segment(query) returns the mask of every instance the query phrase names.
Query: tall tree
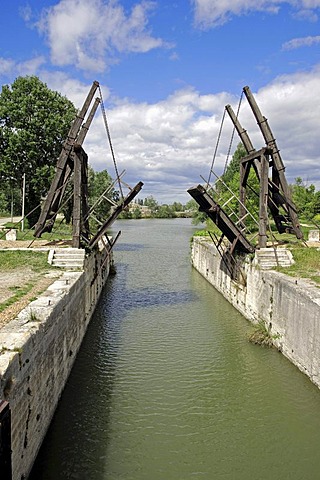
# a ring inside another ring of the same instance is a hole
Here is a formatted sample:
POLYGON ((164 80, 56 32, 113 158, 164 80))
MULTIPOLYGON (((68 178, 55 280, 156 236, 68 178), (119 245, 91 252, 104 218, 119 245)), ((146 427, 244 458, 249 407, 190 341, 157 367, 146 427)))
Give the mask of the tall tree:
MULTIPOLYGON (((217 182, 217 190, 219 201, 221 205, 228 201, 232 195, 230 190, 239 198, 240 178, 240 160, 247 155, 246 151, 242 143, 239 143, 234 153, 231 161, 222 176, 222 179, 228 188, 227 188, 221 183, 217 182)), ((260 184, 252 167, 247 180, 246 208, 254 215, 257 215, 259 210, 259 194, 260 184)), ((228 207, 235 212, 239 212, 239 204, 235 197, 232 201, 228 202, 228 207)), ((247 220, 247 225, 251 221, 249 217, 247 220)))
MULTIPOLYGON (((54 172, 54 168, 65 138, 76 113, 75 107, 68 99, 57 92, 51 90, 35 76, 17 77, 11 85, 3 85, 0 95, 0 184, 12 184, 21 187, 23 174, 26 174, 26 213, 30 212, 40 204, 42 198, 47 192, 54 172)), ((29 216, 29 223, 32 227, 39 216, 40 208, 29 216)))
POLYGON ((112 179, 107 170, 103 170, 99 172, 95 172, 90 166, 89 168, 88 182, 89 184, 89 191, 88 189, 90 207, 94 207, 93 212, 94 217, 100 222, 104 222, 110 214, 112 203, 108 199, 116 203, 119 199, 119 192, 115 190, 112 184, 112 179))
POLYGON ((304 183, 301 177, 297 177, 295 180, 295 184, 291 186, 293 194, 293 199, 298 209, 298 212, 307 219, 312 219, 316 215, 320 213, 320 191, 316 191, 316 187, 312 184, 308 185, 304 183))

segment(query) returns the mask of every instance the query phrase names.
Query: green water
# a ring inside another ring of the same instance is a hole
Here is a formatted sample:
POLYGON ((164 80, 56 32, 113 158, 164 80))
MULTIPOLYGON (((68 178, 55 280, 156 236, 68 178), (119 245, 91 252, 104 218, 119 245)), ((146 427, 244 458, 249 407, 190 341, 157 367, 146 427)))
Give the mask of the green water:
POLYGON ((30 478, 36 480, 82 479, 87 480, 168 480, 198 479, 271 480, 277 479, 303 480, 320 479, 320 391, 278 352, 250 344, 246 338, 252 326, 190 266, 190 238, 194 229, 188 219, 120 221, 115 226, 123 231, 115 253, 117 275, 109 279, 84 341, 53 421, 30 478))

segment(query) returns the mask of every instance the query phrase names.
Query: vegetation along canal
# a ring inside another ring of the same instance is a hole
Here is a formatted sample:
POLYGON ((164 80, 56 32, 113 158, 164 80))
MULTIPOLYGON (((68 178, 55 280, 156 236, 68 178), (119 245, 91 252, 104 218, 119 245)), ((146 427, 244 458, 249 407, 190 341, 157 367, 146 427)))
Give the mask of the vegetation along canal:
POLYGON ((309 480, 319 478, 320 464, 320 391, 277 351, 253 345, 246 339, 253 327, 190 266, 190 238, 194 230, 188 219, 155 220, 119 221, 115 226, 123 231, 115 253, 117 274, 109 279, 75 364, 52 424, 30 478, 52 480, 159 480, 210 479, 309 480))

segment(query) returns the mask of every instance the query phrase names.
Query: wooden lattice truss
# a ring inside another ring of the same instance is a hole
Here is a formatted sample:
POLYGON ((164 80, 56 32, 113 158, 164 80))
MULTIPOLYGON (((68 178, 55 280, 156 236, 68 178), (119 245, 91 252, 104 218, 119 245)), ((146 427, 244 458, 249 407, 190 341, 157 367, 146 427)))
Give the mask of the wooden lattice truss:
POLYGON ((292 233, 299 239, 303 238, 297 214, 297 210, 291 197, 291 193, 285 175, 285 168, 281 158, 279 150, 267 120, 262 114, 249 88, 244 86, 244 92, 264 138, 266 146, 259 150, 255 149, 246 130, 241 125, 231 106, 227 104, 226 109, 234 125, 247 152, 247 156, 240 160, 240 180, 238 221, 232 220, 218 203, 213 199, 209 189, 199 185, 188 190, 189 194, 195 199, 200 206, 199 210, 203 211, 211 218, 231 244, 231 251, 253 252, 255 248, 246 237, 244 228, 247 214, 246 204, 247 188, 247 182, 251 167, 254 169, 259 182, 259 218, 258 222, 259 232, 258 247, 263 248, 267 243, 268 217, 268 208, 273 218, 279 233, 292 233))
POLYGON ((100 90, 99 83, 95 81, 92 86, 82 108, 74 120, 64 144, 57 163, 55 175, 48 193, 42 207, 41 213, 35 228, 34 236, 39 237, 45 232, 51 232, 57 216, 61 208, 66 189, 73 173, 73 215, 72 213, 73 224, 72 243, 74 247, 78 248, 82 246, 94 247, 123 210, 125 209, 142 188, 143 184, 141 181, 133 188, 129 188, 129 193, 124 199, 117 169, 116 169, 122 198, 119 204, 114 207, 111 214, 101 226, 96 234, 91 237, 89 226, 89 218, 90 214, 88 200, 88 157, 82 146, 101 99, 97 97, 94 102, 86 121, 84 121, 97 89, 100 90))

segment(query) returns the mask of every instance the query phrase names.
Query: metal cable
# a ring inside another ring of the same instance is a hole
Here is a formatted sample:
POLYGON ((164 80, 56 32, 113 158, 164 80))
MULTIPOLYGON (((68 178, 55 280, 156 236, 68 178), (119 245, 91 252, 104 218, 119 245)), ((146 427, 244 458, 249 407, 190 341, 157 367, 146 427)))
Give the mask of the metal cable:
MULTIPOLYGON (((235 130, 235 125, 234 125, 231 137, 228 151, 224 168, 223 175, 225 174, 228 164, 231 150, 234 138, 235 130)), ((239 101, 236 116, 237 120, 239 115, 239 114, 243 96, 243 90, 242 92, 239 101)))
POLYGON ((112 157, 116 175, 116 179, 117 179, 122 200, 123 202, 124 198, 120 178, 118 171, 115 155, 113 147, 109 128, 105 109, 104 104, 102 93, 100 85, 99 86, 99 93, 101 101, 100 103, 104 122, 105 127, 107 134, 108 139, 112 157))
POLYGON ((217 153, 218 148, 220 141, 223 126, 225 117, 225 109, 224 111, 221 122, 217 140, 213 156, 211 166, 207 183, 207 188, 208 188, 210 183, 211 177, 212 171, 213 173, 213 168, 217 153))

